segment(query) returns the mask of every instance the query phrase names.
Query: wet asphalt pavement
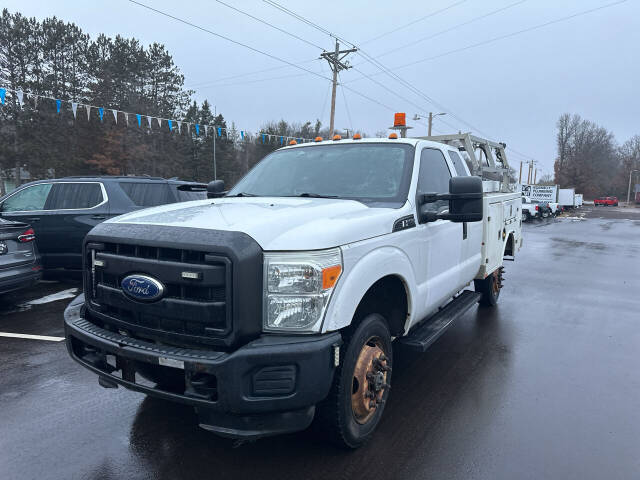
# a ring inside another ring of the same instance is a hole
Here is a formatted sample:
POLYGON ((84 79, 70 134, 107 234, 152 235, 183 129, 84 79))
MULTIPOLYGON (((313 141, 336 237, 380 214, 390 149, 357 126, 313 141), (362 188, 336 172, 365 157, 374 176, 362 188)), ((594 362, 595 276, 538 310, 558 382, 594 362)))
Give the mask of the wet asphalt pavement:
MULTIPOLYGON (((99 387, 96 376, 70 361, 63 342, 0 337, 0 479, 224 478, 297 479, 387 478, 506 479, 632 479, 640 476, 640 210, 584 208, 569 218, 533 222, 524 226, 524 246, 513 262, 505 262, 505 284, 497 309, 473 308, 423 355, 400 355, 395 361, 393 387, 381 425, 372 441, 355 452, 344 452, 322 442, 312 431, 271 438, 234 448, 232 443, 199 429, 191 408, 154 399, 122 389, 106 390, 99 387)), ((62 336, 62 311, 69 300, 26 306, 27 301, 79 286, 79 282, 65 280, 0 299, 0 332, 62 336)))

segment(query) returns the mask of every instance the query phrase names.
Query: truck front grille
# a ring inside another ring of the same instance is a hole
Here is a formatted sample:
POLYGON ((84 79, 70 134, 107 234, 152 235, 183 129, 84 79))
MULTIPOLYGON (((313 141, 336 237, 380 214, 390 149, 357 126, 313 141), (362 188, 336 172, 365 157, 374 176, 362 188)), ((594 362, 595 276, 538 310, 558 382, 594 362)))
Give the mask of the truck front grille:
POLYGON ((123 330, 140 337, 182 344, 205 343, 209 340, 223 338, 232 330, 232 261, 226 256, 206 251, 168 248, 156 246, 104 242, 100 243, 87 243, 86 248, 86 291, 93 315, 106 326, 111 326, 118 330, 123 330), (121 287, 122 280, 130 274, 144 274, 152 277, 164 284, 165 292, 161 299, 153 302, 143 302, 132 299, 124 293, 121 287), (197 279, 185 278, 184 272, 197 275, 197 279))

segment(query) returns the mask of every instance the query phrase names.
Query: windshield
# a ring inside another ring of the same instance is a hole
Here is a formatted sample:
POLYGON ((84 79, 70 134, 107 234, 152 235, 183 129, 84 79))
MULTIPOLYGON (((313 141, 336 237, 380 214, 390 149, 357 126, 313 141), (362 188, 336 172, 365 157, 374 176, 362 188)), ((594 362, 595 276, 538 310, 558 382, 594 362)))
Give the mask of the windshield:
POLYGON ((359 143, 361 144, 321 145, 279 150, 266 157, 257 165, 229 192, 228 196, 243 195, 286 197, 297 196, 324 197, 359 200, 363 202, 404 203, 407 197, 414 153, 414 147, 406 144, 389 144, 359 143))

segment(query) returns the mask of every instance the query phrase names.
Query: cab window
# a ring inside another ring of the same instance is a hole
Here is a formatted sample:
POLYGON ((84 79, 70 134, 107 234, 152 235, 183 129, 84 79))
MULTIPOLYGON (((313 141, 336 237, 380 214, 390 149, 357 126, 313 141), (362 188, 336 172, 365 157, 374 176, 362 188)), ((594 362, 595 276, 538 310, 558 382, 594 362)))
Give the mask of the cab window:
POLYGON ((455 151, 449 150, 448 153, 451 160, 454 166, 457 176, 468 176, 468 174, 463 161, 459 154, 455 151))
MULTIPOLYGON (((428 193, 449 193, 449 182, 451 175, 445 158, 441 151, 436 149, 426 148, 421 152, 420 167, 417 190, 419 194, 428 193)), ((441 213, 448 208, 448 201, 442 200, 427 205, 427 209, 441 213)))
POLYGON ((49 184, 38 184, 27 187, 15 193, 7 198, 3 203, 0 210, 4 212, 29 211, 33 211, 44 210, 46 201, 52 187, 52 184, 48 183, 49 184))

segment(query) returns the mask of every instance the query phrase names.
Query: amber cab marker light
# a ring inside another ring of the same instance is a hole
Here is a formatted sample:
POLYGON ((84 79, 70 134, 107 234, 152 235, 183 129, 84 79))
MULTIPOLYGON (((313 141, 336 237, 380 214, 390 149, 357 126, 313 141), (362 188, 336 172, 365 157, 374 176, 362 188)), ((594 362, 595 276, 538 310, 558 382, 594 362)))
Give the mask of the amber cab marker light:
POLYGON ((327 267, 322 270, 322 281, 324 290, 331 288, 335 285, 341 273, 341 268, 340 264, 335 266, 327 267))
POLYGON ((337 134, 333 136, 333 140, 336 141, 341 140, 341 136, 337 134))
POLYGON ((289 145, 297 145, 297 141, 295 140, 291 140, 289 143, 289 145))
POLYGON ((323 140, 324 139, 320 136, 318 136, 315 138, 315 142, 322 142, 323 140))
POLYGON ((353 135, 353 140, 360 140, 362 138, 361 135, 362 134, 357 133, 353 135))
POLYGON ((397 139, 398 137, 397 133, 392 133, 387 137, 390 139, 397 139))

